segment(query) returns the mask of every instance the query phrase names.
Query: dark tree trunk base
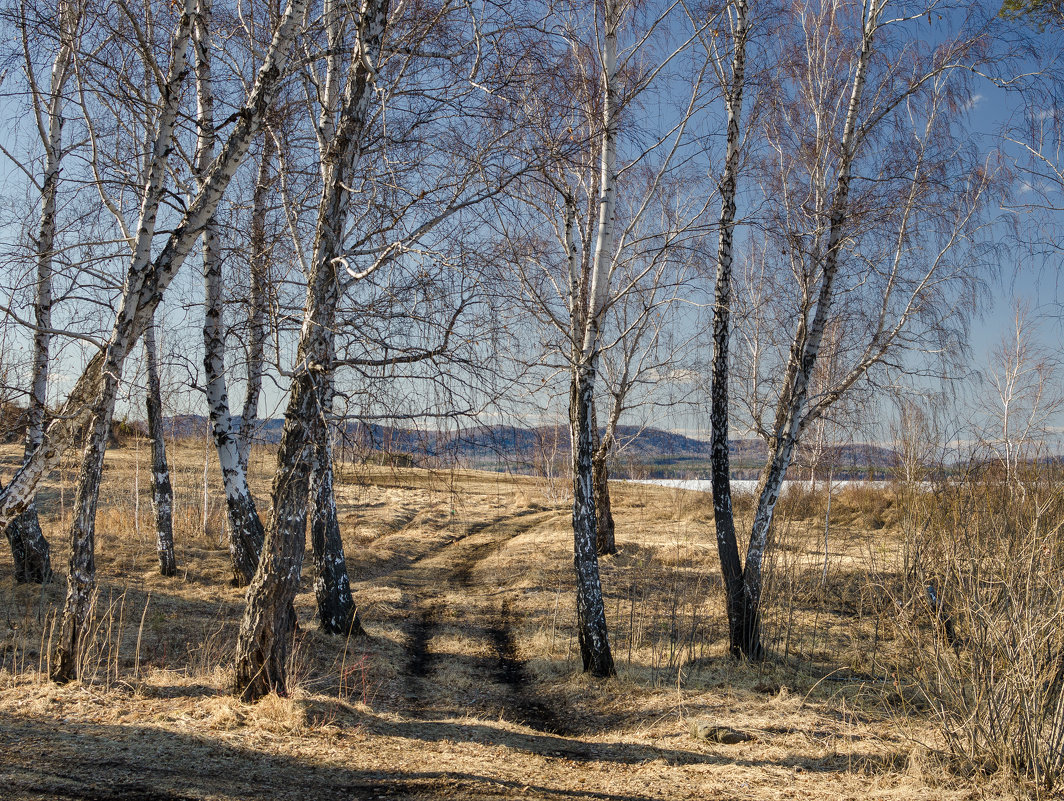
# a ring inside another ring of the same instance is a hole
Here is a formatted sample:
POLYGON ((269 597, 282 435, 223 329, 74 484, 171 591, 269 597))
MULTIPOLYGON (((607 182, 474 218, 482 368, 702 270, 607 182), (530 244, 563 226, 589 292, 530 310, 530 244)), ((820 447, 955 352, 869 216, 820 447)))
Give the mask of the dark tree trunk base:
POLYGON ((13 555, 15 580, 19 583, 30 583, 43 584, 49 582, 53 575, 50 560, 50 547, 42 532, 35 503, 31 502, 24 512, 7 527, 6 533, 13 555))
POLYGON ((616 667, 612 655, 608 649, 603 653, 592 647, 590 643, 586 642, 583 632, 580 632, 579 641, 582 662, 583 672, 597 678, 611 678, 617 676, 616 667))
POLYGON ((316 571, 315 590, 321 629, 335 635, 365 635, 352 594, 335 502, 331 453, 327 439, 318 442, 317 455, 317 469, 314 476, 312 490, 314 502, 311 524, 311 540, 316 571))
POLYGON ((164 552, 160 550, 158 554, 159 560, 159 565, 160 575, 167 577, 171 577, 175 576, 177 572, 176 561, 173 551, 164 552))
POLYGON ((584 671, 596 677, 607 678, 617 674, 609 643, 602 590, 596 551, 597 523, 593 469, 593 432, 592 428, 594 375, 593 368, 585 373, 578 370, 571 376, 570 421, 573 445, 573 500, 574 564, 577 581, 577 621, 579 642, 584 671))
POLYGON ((740 600, 739 609, 729 608, 730 654, 737 659, 746 659, 753 662, 762 661, 766 655, 761 639, 760 604, 750 605, 744 595, 740 600))
POLYGON ((60 684, 68 683, 78 678, 79 654, 84 645, 82 641, 83 629, 89 622, 93 597, 94 583, 79 582, 72 573, 68 580, 68 588, 65 605, 55 648, 53 653, 50 677, 53 682, 60 684))
POLYGON ((598 556, 614 555, 618 552, 615 539, 615 524, 613 516, 608 482, 609 478, 608 468, 605 457, 600 458, 596 457, 593 461, 594 484, 597 526, 596 539, 596 552, 598 556))
POLYGON ((272 692, 287 695, 287 664, 297 623, 292 603, 299 585, 305 549, 308 502, 316 445, 320 437, 321 411, 312 376, 304 372, 293 380, 278 456, 278 471, 273 484, 274 513, 254 578, 247 592, 247 603, 237 642, 234 692, 244 701, 255 701, 272 692))
POLYGON ((266 617, 260 619, 255 627, 257 635, 252 642, 241 642, 241 651, 234 680, 234 691, 244 702, 254 702, 274 691, 281 697, 287 696, 287 663, 293 638, 297 629, 294 608, 291 603, 282 602, 273 605, 265 604, 278 613, 270 616, 270 609, 265 610, 266 617))

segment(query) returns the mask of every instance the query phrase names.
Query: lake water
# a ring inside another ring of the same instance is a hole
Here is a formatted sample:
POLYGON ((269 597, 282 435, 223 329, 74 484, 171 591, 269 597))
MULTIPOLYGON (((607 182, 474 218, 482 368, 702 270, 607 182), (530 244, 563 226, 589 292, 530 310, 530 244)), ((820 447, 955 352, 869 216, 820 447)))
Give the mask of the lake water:
MULTIPOLYGON (((707 479, 647 479, 645 480, 628 480, 632 483, 639 483, 678 488, 688 490, 711 492, 711 481, 707 479)), ((833 490, 851 487, 885 487, 890 482, 861 480, 832 480, 831 485, 833 490)), ((731 484, 733 493, 752 493, 757 489, 757 480, 740 480, 732 479, 731 484)), ((806 480, 786 480, 783 484, 783 493, 794 487, 805 489, 810 488, 810 482, 806 480)), ((826 480, 821 479, 816 482, 816 487, 822 490, 826 484, 826 480)))

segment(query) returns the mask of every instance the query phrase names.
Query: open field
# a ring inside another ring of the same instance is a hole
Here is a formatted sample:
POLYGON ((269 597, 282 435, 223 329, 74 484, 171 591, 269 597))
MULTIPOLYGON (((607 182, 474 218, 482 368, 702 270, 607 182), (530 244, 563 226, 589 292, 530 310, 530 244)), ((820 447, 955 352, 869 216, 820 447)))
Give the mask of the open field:
MULTIPOLYGON (((575 641, 570 511, 556 484, 493 474, 343 466, 337 474, 337 496, 351 576, 369 638, 345 640, 321 634, 316 624, 310 558, 296 605, 300 620, 293 696, 244 705, 228 695, 228 672, 244 598, 229 582, 220 497, 212 486, 203 530, 204 447, 185 444, 174 452, 179 576, 167 580, 156 573, 146 448, 128 446, 110 452, 98 524, 99 591, 95 643, 81 683, 58 687, 46 679, 50 626, 63 598, 63 580, 42 588, 14 584, 9 553, 0 556, 0 798, 106 800, 436 798, 511 799, 913 799, 992 798, 1008 791, 991 777, 975 785, 945 769, 936 728, 897 667, 905 659, 889 600, 902 556, 897 504, 889 492, 855 489, 836 497, 823 587, 823 503, 804 494, 785 500, 780 511, 765 634, 772 656, 762 665, 737 664, 729 655, 709 495, 670 488, 619 484, 613 490, 620 553, 601 564, 618 679, 601 683, 581 676, 575 641), (746 737, 731 745, 692 736, 698 728, 725 727, 746 737)), ((61 469, 46 488, 42 503, 55 567, 65 573, 64 518, 73 501, 61 469)), ((253 478, 262 509, 266 507, 271 455, 253 457, 253 478)), ((0 455, 8 467, 20 450, 9 446, 0 455)))

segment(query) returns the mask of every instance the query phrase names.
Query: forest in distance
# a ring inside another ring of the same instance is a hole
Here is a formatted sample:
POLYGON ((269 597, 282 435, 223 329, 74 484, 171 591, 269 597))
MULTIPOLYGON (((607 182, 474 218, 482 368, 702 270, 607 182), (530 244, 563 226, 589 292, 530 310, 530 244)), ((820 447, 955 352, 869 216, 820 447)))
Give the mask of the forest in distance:
POLYGON ((0 564, 0 781, 22 798, 247 798, 388 796, 505 798, 848 797, 1056 797, 1064 774, 1064 493, 1059 434, 1064 395, 1056 288, 1064 175, 1064 6, 1054 0, 958 3, 935 0, 566 0, 522 3, 482 0, 0 0, 0 508, 8 546, 0 564), (142 777, 160 743, 176 734, 184 759, 156 788, 142 777), (705 479, 709 491, 623 482, 617 478, 705 479))

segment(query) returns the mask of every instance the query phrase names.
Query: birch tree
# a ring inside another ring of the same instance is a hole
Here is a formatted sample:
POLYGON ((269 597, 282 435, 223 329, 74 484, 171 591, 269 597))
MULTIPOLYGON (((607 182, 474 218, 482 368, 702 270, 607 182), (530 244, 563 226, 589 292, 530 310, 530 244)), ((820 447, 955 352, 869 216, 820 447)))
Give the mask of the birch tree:
POLYGON ((720 184, 721 206, 719 221, 713 321, 713 354, 711 384, 711 474, 716 538, 724 582, 732 654, 741 653, 745 643, 754 651, 755 645, 747 631, 747 615, 743 592, 742 565, 739 560, 731 494, 728 440, 729 436, 729 372, 730 324, 739 169, 742 141, 740 128, 746 79, 746 55, 748 40, 749 5, 745 0, 740 0, 727 8, 726 15, 730 36, 731 60, 718 56, 718 74, 725 88, 726 122, 726 151, 720 184))
MULTIPOLYGON (((254 575, 265 532, 246 478, 246 446, 241 446, 241 436, 231 417, 225 370, 225 329, 223 317, 223 275, 218 226, 212 217, 204 228, 201 254, 205 289, 203 334, 205 387, 209 419, 218 456, 226 500, 228 541, 234 583, 238 586, 246 586, 254 575)), ((197 137, 193 171, 198 190, 202 191, 215 152, 214 93, 211 68, 211 0, 199 0, 193 28, 197 106, 197 137)), ((253 343, 249 361, 248 404, 257 403, 258 388, 261 384, 261 320, 255 315, 252 329, 253 343), (257 365, 250 360, 258 357, 257 365)), ((259 266, 260 256, 253 265, 252 281, 255 286, 255 268, 259 266)))
MULTIPOLYGON (((597 554, 598 522, 606 520, 606 508, 598 509, 595 481, 596 452, 600 454, 599 490, 604 482, 604 457, 613 437, 600 440, 596 423, 596 386, 603 352, 623 337, 607 339, 607 318, 619 301, 653 279, 703 220, 706 200, 668 191, 692 176, 687 125, 704 97, 700 62, 685 62, 687 89, 665 121, 642 118, 640 104, 653 104, 660 87, 682 80, 674 66, 687 56, 690 38, 667 44, 662 31, 682 28, 681 4, 670 4, 646 14, 635 4, 610 0, 592 7, 574 7, 560 37, 558 63, 552 67, 557 77, 532 99, 551 160, 535 184, 527 182, 521 196, 531 221, 515 221, 510 229, 519 280, 537 318, 555 331, 568 378, 573 487, 574 560, 576 569, 578 633, 584 670, 596 676, 612 676, 614 667, 608 641, 597 554), (556 104, 559 92, 572 99, 563 109, 556 104), (579 16, 584 10, 592 15, 588 21, 579 16)), ((622 333, 630 335, 643 319, 636 316, 622 333)))
POLYGON ((568 260, 569 342, 570 386, 569 419, 572 452, 574 559, 577 581, 577 616, 578 638, 584 671, 599 677, 611 677, 616 671, 609 643, 597 554, 597 522, 593 476, 594 430, 594 389, 600 349, 599 336, 608 293, 615 220, 617 167, 616 152, 619 123, 617 73, 618 38, 622 8, 617 0, 606 0, 603 7, 601 65, 601 117, 597 122, 600 127, 597 234, 592 259, 582 261, 577 239, 577 200, 571 192, 565 190, 564 238, 568 260))
MULTIPOLYGON (((298 23, 305 8, 305 0, 290 1, 236 123, 197 194, 153 259, 152 248, 161 200, 166 192, 167 169, 187 70, 187 51, 195 8, 194 0, 186 0, 175 27, 168 70, 160 75, 160 105, 136 234, 132 246, 132 255, 113 329, 105 351, 92 360, 68 397, 57 422, 51 425, 41 446, 0 495, 0 523, 21 512, 32 489, 58 453, 60 435, 76 420, 89 418, 89 434, 78 476, 67 596, 52 663, 52 678, 60 682, 75 678, 81 633, 89 614, 95 577, 94 552, 94 521, 102 464, 123 365, 130 349, 146 327, 165 290, 199 238, 249 148, 276 91, 298 23)), ((121 9, 135 26, 136 16, 125 6, 121 9)))
MULTIPOLYGON (((356 6, 331 2, 324 5, 320 35, 325 45, 307 58, 306 92, 315 115, 317 201, 313 215, 312 246, 301 248, 298 221, 291 223, 296 252, 307 281, 303 321, 290 386, 273 493, 273 514, 241 627, 236 656, 235 691, 249 701, 272 691, 286 693, 286 660, 294 628, 291 606, 302 568, 308 510, 313 510, 313 536, 325 557, 315 589, 329 593, 331 603, 318 606, 324 629, 353 632, 358 620, 350 603, 346 577, 335 572, 343 563, 333 498, 328 435, 337 367, 370 367, 371 359, 337 357, 341 337, 363 337, 364 331, 350 329, 340 315, 356 294, 377 282, 391 294, 390 276, 407 268, 419 275, 430 272, 419 265, 434 261, 452 235, 476 238, 463 223, 463 215, 500 193, 524 164, 513 150, 508 106, 480 81, 495 82, 495 60, 485 69, 483 52, 458 35, 470 25, 467 6, 456 2, 429 8, 400 4, 392 14, 389 0, 365 0, 356 6), (436 40, 448 43, 439 49, 426 44, 436 40)), ((419 352, 382 357, 377 367, 422 361, 437 349, 416 348, 419 352)), ((482 19, 472 25, 478 40, 484 28, 482 19)), ((288 148, 278 145, 278 158, 289 159, 288 148)))
MULTIPOLYGON (((37 268, 34 308, 33 363, 32 380, 28 406, 24 458, 29 460, 43 438, 47 411, 47 395, 52 334, 53 262, 56 239, 58 188, 65 149, 64 139, 65 93, 71 76, 83 8, 81 2, 62 0, 55 10, 58 21, 58 45, 46 88, 39 83, 32 52, 35 43, 25 7, 20 7, 19 27, 21 32, 24 70, 30 92, 37 132, 44 154, 43 174, 39 183, 41 203, 40 218, 35 244, 37 268)), ((46 582, 52 574, 49 546, 42 533, 34 498, 30 499, 26 508, 6 529, 15 564, 16 581, 46 582)))
MULTIPOLYGON (((272 489, 273 513, 256 574, 249 588, 237 646, 234 689, 244 700, 254 700, 272 691, 286 693, 287 659, 295 624, 292 602, 301 576, 309 493, 317 449, 325 439, 327 383, 335 353, 334 322, 341 289, 340 281, 351 190, 360 141, 373 103, 372 81, 378 69, 390 5, 389 0, 363 0, 358 10, 348 79, 341 89, 342 52, 330 52, 327 91, 340 99, 339 105, 326 99, 319 124, 319 138, 323 145, 321 167, 322 187, 312 256, 309 267, 305 311, 278 455, 278 471, 272 489)), ((340 45, 346 20, 339 7, 326 1, 324 20, 331 46, 340 45)))
MULTIPOLYGON (((724 172, 714 331, 713 418, 714 502, 718 541, 727 594, 732 654, 757 659, 763 655, 760 632, 764 556, 782 483, 799 439, 841 396, 889 368, 902 368, 907 352, 928 348, 948 353, 963 333, 967 304, 980 266, 977 246, 993 176, 991 170, 958 134, 956 109, 965 103, 964 70, 977 56, 975 36, 946 37, 937 47, 926 44, 920 24, 927 25, 927 13, 893 16, 887 0, 869 0, 863 3, 816 2, 795 6, 781 33, 784 58, 761 128, 769 152, 759 173, 759 193, 774 200, 765 221, 763 251, 779 285, 791 288, 775 295, 780 321, 789 320, 793 334, 775 345, 756 342, 743 371, 750 423, 766 444, 766 463, 758 482, 757 501, 745 562, 739 561, 727 474, 728 360, 736 193, 729 167, 739 132, 743 65, 740 47, 734 47, 728 99, 728 155, 724 172), (840 336, 838 376, 812 392, 825 332, 833 317, 840 336)), ((733 42, 744 41, 741 6, 734 7, 733 42)))

